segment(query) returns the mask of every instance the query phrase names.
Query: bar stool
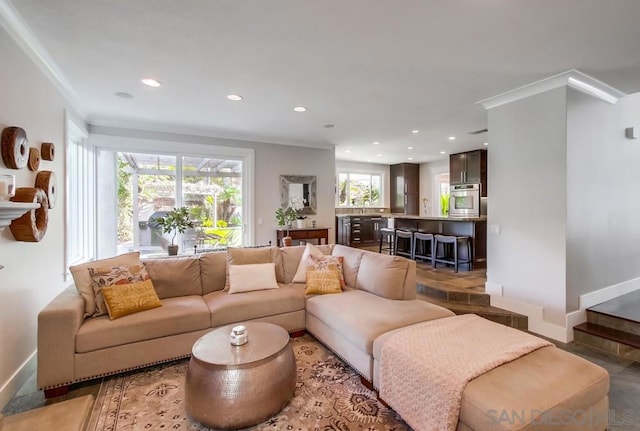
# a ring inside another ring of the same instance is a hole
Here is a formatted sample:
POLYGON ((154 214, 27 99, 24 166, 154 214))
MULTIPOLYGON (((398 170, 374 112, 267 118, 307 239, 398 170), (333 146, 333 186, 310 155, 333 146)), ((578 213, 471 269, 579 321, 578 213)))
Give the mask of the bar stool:
POLYGON ((435 235, 433 266, 435 268, 438 263, 450 264, 454 265, 455 272, 458 272, 458 266, 462 264, 467 264, 469 270, 473 270, 471 255, 471 245, 470 238, 465 236, 439 235, 435 235), (466 246, 466 260, 459 259, 458 249, 460 245, 466 246), (453 249, 453 256, 447 256, 446 249, 446 244, 451 244, 453 249), (440 245, 442 245, 442 255, 439 254, 440 250, 440 245))
POLYGON ((382 253, 384 249, 384 251, 388 251, 390 255, 394 254, 395 230, 392 228, 381 228, 379 231, 379 253, 382 253), (385 248, 382 244, 386 244, 385 248))
POLYGON ((412 254, 413 246, 413 232, 409 231, 401 230, 396 230, 395 232, 394 251, 394 255, 403 256, 413 260, 413 252, 412 254), (398 241, 402 238, 402 242, 398 241), (406 245, 406 247, 402 247, 402 245, 406 245))
POLYGON ((415 232, 413 236, 413 245, 412 252, 414 260, 421 259, 430 261, 433 266, 434 252, 434 235, 429 233, 419 232, 415 232))

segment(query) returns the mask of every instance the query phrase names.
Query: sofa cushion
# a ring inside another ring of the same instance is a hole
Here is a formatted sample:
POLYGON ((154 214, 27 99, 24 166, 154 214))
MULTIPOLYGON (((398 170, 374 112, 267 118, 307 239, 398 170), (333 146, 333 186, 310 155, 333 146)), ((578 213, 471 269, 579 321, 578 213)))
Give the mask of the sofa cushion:
POLYGON ((280 284, 278 289, 255 291, 232 295, 222 291, 211 292, 203 297, 211 313, 211 326, 216 327, 232 323, 297 311, 304 310, 304 284, 280 284))
POLYGON ((385 255, 374 253, 364 253, 362 257, 359 268, 356 287, 382 297, 390 299, 403 299, 404 287, 410 265, 408 260, 402 257, 385 255))
MULTIPOLYGON (((302 256, 306 250, 306 246, 292 246, 290 247, 284 247, 280 249, 282 260, 283 275, 284 283, 292 283, 301 261, 302 256)), ((334 244, 330 244, 328 245, 317 245, 313 247, 320 251, 325 255, 331 255, 333 250, 334 244)))
POLYGON ((357 281, 359 269, 362 258, 365 253, 372 253, 367 251, 341 245, 335 245, 332 254, 334 256, 343 256, 343 268, 344 278, 347 286, 355 288, 357 285, 357 281))
POLYGON ((152 259, 145 259, 144 263, 150 278, 158 295, 161 299, 184 296, 195 295, 202 295, 202 287, 200 273, 200 265, 198 257, 192 256, 187 257, 175 257, 152 259))
POLYGON ((135 265, 140 263, 139 252, 132 252, 110 258, 89 262, 79 265, 71 266, 69 269, 73 277, 75 285, 77 289, 85 301, 84 317, 92 316, 96 312, 95 297, 92 285, 92 281, 88 269, 92 267, 102 267, 122 265, 135 265))
POLYGON ((202 253, 200 256, 200 269, 203 294, 206 294, 215 291, 224 289, 226 280, 226 275, 227 255, 226 251, 220 251, 218 252, 214 252, 202 253))
POLYGON ((322 295, 306 298, 306 310, 325 324, 335 330, 361 350, 371 355, 373 351, 373 342, 379 336, 391 330, 421 322, 455 315, 451 311, 421 300, 392 300, 380 297, 361 290, 350 289, 339 295, 322 295))
POLYGON ((76 336, 76 353, 84 353, 110 347, 205 329, 210 327, 210 313, 202 296, 186 296, 161 300, 163 306, 142 312, 128 315, 113 321, 107 316, 103 316, 86 320, 80 327, 76 336))
POLYGON ((260 290, 277 289, 278 286, 275 275, 275 263, 264 263, 262 264, 229 265, 229 294, 243 293, 260 290))
POLYGON ((104 300, 110 319, 114 320, 123 316, 155 308, 163 306, 156 293, 150 278, 146 280, 129 284, 108 286, 102 289, 104 300))
POLYGON ((282 268, 282 257, 280 253, 280 249, 275 247, 235 248, 231 247, 227 249, 227 258, 226 277, 225 290, 229 290, 229 265, 261 264, 266 263, 275 263, 276 278, 278 282, 283 282, 284 278, 282 268))

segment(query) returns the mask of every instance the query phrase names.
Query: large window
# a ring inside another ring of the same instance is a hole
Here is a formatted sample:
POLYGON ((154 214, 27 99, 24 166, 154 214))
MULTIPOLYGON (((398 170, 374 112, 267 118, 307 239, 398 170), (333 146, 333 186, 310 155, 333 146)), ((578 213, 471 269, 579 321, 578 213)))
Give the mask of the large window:
POLYGON ((73 121, 67 120, 66 171, 66 232, 65 255, 65 279, 69 266, 88 261, 95 257, 96 214, 95 209, 95 148, 89 143, 87 133, 73 121))
POLYGON ((242 244, 242 172, 243 162, 239 160, 221 159, 205 157, 159 154, 118 152, 116 161, 117 177, 117 231, 119 252, 138 250, 144 255, 162 253, 173 239, 173 234, 163 232, 153 221, 154 217, 162 216, 172 209, 183 206, 188 208, 194 227, 178 237, 178 243, 183 253, 220 249, 229 246, 238 246, 242 244))
POLYGON ((378 174, 340 172, 338 176, 337 200, 340 207, 379 207, 383 206, 382 199, 382 175, 378 174))

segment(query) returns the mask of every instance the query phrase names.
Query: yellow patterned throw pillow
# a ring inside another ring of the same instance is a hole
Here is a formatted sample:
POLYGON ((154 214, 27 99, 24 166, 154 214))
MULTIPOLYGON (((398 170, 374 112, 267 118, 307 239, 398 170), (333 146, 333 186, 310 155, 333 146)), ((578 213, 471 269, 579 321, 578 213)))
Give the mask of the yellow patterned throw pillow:
POLYGON ((340 280, 340 273, 336 270, 316 270, 309 267, 306 276, 306 285, 305 294, 318 294, 341 293, 342 291, 340 280))
POLYGON ((127 315, 163 306, 155 291, 151 279, 143 281, 129 284, 120 284, 102 288, 102 292, 110 319, 113 320, 127 315))

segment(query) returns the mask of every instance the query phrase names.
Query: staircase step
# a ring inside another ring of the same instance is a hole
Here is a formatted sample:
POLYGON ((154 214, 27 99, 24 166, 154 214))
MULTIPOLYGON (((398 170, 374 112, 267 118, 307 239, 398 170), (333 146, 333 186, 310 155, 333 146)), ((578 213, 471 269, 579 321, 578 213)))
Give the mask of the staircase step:
POLYGON ((575 340, 579 341, 612 353, 622 357, 636 361, 640 361, 640 335, 635 334, 604 326, 593 323, 587 322, 574 326, 574 336, 575 340))
POLYGON ((418 292, 417 298, 448 309, 458 315, 463 314, 475 314, 492 321, 511 327, 524 330, 528 329, 528 316, 522 315, 488 305, 467 304, 442 300, 418 292))
POLYGON ((417 283, 417 292, 419 293, 439 300, 464 304, 475 305, 490 305, 490 295, 483 293, 478 293, 466 291, 446 289, 433 285, 433 283, 429 285, 422 283, 417 283))
POLYGON ((640 336, 640 322, 638 322, 621 317, 606 313, 603 313, 590 308, 591 309, 587 309, 587 322, 601 326, 611 328, 620 331, 633 334, 640 336))

